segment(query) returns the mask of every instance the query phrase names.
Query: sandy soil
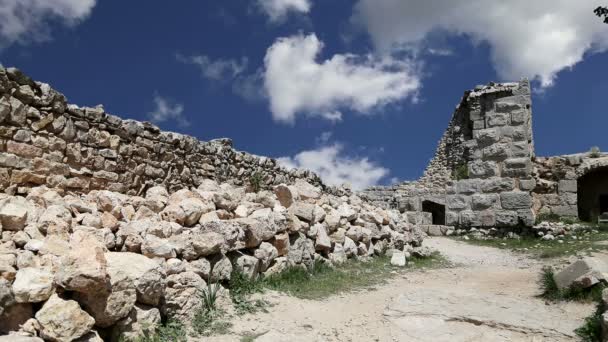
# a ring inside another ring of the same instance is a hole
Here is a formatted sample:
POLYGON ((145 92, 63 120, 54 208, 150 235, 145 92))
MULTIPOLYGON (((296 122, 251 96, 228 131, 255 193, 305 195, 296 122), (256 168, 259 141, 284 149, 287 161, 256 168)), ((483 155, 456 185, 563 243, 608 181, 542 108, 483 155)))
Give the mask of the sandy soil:
POLYGON ((450 268, 408 272, 399 275, 386 284, 380 285, 375 289, 343 294, 320 301, 303 300, 272 292, 264 294, 264 298, 273 304, 268 313, 261 313, 239 317, 234 320, 233 335, 215 336, 204 341, 240 341, 243 335, 261 334, 255 341, 260 342, 295 341, 474 341, 572 341, 577 339, 573 332, 594 309, 592 305, 576 303, 550 304, 537 297, 539 290, 537 283, 542 264, 525 256, 494 248, 473 246, 445 238, 430 238, 424 243, 438 250, 456 266, 450 268))

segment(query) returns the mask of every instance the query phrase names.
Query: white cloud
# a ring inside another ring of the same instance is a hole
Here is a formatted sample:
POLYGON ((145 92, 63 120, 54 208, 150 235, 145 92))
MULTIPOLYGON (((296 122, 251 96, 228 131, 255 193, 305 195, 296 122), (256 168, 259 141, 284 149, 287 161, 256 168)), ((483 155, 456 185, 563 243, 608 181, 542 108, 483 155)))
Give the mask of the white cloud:
POLYGON ((267 94, 269 98, 271 111, 275 120, 294 124, 297 114, 303 114, 320 116, 333 121, 339 120, 342 116, 338 109, 345 108, 362 113, 368 113, 376 108, 414 95, 420 86, 420 82, 413 64, 407 60, 399 62, 389 57, 377 58, 370 56, 357 56, 349 54, 337 54, 326 60, 320 62, 316 60, 323 46, 314 33, 307 36, 299 35, 278 39, 267 51, 265 58, 265 70, 264 81, 267 94))
POLYGON ((184 105, 177 103, 173 103, 169 100, 160 96, 159 94, 154 96, 155 109, 147 114, 149 118, 153 123, 159 124, 168 121, 174 121, 178 125, 182 127, 186 127, 190 125, 189 121, 184 117, 184 105))
POLYGON ((180 54, 176 54, 177 60, 183 63, 196 65, 200 69, 202 76, 208 79, 218 81, 223 80, 225 81, 233 79, 240 75, 247 69, 248 63, 248 59, 244 56, 240 61, 233 59, 221 59, 213 60, 204 55, 196 56, 184 56, 180 54))
POLYGON ((372 162, 368 158, 362 157, 354 157, 341 155, 343 151, 343 145, 335 143, 331 145, 323 146, 317 149, 305 151, 299 153, 293 157, 283 157, 277 159, 280 165, 290 168, 308 169, 316 173, 326 184, 338 186, 344 183, 348 183, 356 190, 360 190, 377 184, 381 180, 389 174, 389 170, 372 162))
POLYGON ((7 46, 16 42, 41 41, 50 38, 49 26, 48 23, 52 21, 58 21, 68 25, 72 25, 87 18, 96 4, 96 0, 0 0, 0 46, 7 46))
POLYGON ((269 18, 271 22, 281 22, 285 20, 290 12, 301 13, 309 13, 312 6, 311 0, 256 0, 259 7, 269 18))
POLYGON ((487 2, 487 0, 431 0, 427 1, 407 0, 359 0, 356 6, 354 20, 366 27, 379 51, 391 51, 402 49, 420 48, 429 37, 430 33, 442 32, 457 35, 465 35, 475 42, 484 42, 490 45, 493 63, 500 77, 510 80, 517 80, 522 77, 531 77, 539 80, 543 86, 550 86, 554 81, 558 72, 571 67, 583 60, 585 53, 608 50, 608 35, 605 24, 595 18, 592 11, 597 5, 596 0, 516 0, 487 2))

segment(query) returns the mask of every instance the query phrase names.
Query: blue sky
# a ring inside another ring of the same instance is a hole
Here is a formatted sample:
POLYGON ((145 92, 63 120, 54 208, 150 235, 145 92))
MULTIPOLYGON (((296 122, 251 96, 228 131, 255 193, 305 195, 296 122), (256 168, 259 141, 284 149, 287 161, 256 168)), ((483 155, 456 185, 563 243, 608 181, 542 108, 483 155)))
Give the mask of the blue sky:
POLYGON ((287 165, 312 168, 331 184, 346 181, 360 187, 420 177, 464 90, 491 81, 515 81, 524 76, 534 80, 534 126, 537 155, 554 155, 587 151, 592 145, 608 151, 608 115, 606 109, 608 50, 608 27, 592 14, 596 1, 545 0, 534 2, 515 0, 489 8, 483 0, 460 1, 368 0, 235 0, 217 1, 179 0, 179 5, 163 1, 73 0, 5 0, 0 7, 0 64, 18 67, 35 79, 46 82, 65 94, 72 103, 83 105, 103 104, 107 111, 125 118, 154 121, 162 128, 192 135, 204 140, 221 137, 233 138, 236 149, 279 158, 287 165))

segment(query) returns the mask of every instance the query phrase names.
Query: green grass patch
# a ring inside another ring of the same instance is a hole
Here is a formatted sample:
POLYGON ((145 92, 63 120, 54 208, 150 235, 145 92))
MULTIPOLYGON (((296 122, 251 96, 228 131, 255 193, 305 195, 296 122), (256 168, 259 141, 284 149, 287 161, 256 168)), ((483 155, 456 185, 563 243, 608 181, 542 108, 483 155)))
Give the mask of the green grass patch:
POLYGON ((538 238, 530 236, 523 236, 517 239, 501 238, 484 239, 470 238, 467 240, 458 238, 460 240, 471 244, 511 250, 519 252, 527 253, 539 258, 550 258, 563 257, 583 253, 587 254, 608 250, 608 227, 594 225, 574 233, 576 240, 570 236, 566 236, 562 238, 549 241, 542 240, 538 238))
POLYGON ((602 297, 602 292, 606 287, 599 285, 594 286, 589 289, 583 289, 575 287, 567 289, 559 289, 554 278, 554 270, 550 267, 545 267, 542 271, 540 279, 540 285, 543 291, 540 297, 552 301, 565 301, 596 302, 596 309, 589 317, 585 318, 583 325, 574 331, 584 342, 601 342, 602 329, 601 325, 602 315, 606 309, 603 304, 602 297))
POLYGON ((390 258, 386 256, 375 257, 366 262, 350 260, 335 268, 321 263, 316 263, 309 270, 299 267, 292 267, 279 274, 265 278, 262 282, 264 287, 285 293, 300 298, 317 300, 341 293, 360 289, 371 288, 376 285, 384 283, 388 279, 402 271, 423 268, 437 267, 448 264, 439 253, 434 253, 431 257, 424 259, 409 258, 407 268, 399 268, 390 265, 390 258))
POLYGON ((192 321, 192 328, 196 335, 203 336, 209 336, 219 334, 227 334, 232 326, 232 324, 224 319, 226 319, 224 311, 220 310, 210 310, 203 308, 196 313, 192 321))
POLYGON ((157 327, 154 331, 148 332, 141 336, 133 340, 122 337, 118 341, 125 342, 188 342, 188 335, 184 325, 179 322, 170 320, 165 323, 157 327))
POLYGON ((581 339, 584 342, 602 342, 602 326, 601 328, 602 315, 605 311, 604 305, 600 302, 596 305, 596 309, 593 314, 586 318, 582 326, 576 329, 575 332, 581 339))
POLYGON ((249 297, 255 293, 263 292, 264 288, 263 283, 258 280, 252 280, 241 272, 234 270, 231 275, 231 278, 229 282, 229 287, 231 299, 238 314, 255 313, 260 311, 267 312, 267 306, 269 305, 266 301, 258 299, 253 301, 249 297))
POLYGON ((599 284, 587 289, 577 287, 573 287, 566 289, 559 289, 554 278, 554 270, 550 267, 544 267, 541 274, 540 283, 542 291, 541 297, 548 300, 555 301, 568 301, 591 302, 601 302, 602 296, 602 292, 605 287, 599 284))

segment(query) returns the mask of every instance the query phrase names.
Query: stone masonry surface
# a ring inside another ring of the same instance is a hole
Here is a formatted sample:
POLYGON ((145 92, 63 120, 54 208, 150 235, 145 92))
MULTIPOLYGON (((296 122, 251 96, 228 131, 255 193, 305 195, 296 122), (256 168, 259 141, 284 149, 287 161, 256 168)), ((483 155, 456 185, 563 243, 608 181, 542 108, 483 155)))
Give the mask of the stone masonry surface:
POLYGON ((170 318, 188 325, 204 305, 199 292, 210 283, 218 283, 218 303, 229 310, 232 304, 226 288, 236 271, 252 280, 279 273, 290 267, 310 268, 319 263, 336 267, 350 259, 365 261, 375 256, 391 253, 396 265, 405 266, 410 255, 427 255, 430 251, 420 246, 425 235, 398 210, 380 208, 365 201, 348 189, 326 187, 315 174, 307 171, 291 171, 278 167, 274 160, 235 151, 227 139, 205 142, 174 133, 162 132, 152 124, 120 119, 104 112, 102 108, 80 108, 66 103, 65 97, 44 84, 33 81, 17 70, 0 68, 0 188, 0 261, 0 341, 113 341, 136 340, 170 318), (260 187, 249 183, 255 173, 262 176, 260 187))
POLYGON ((65 96, 52 89, 48 84, 33 81, 15 68, 0 69, 0 190, 24 193, 31 187, 44 184, 72 191, 87 192, 93 190, 104 189, 133 195, 142 194, 153 185, 163 185, 171 191, 201 184, 202 180, 208 178, 237 185, 247 184, 253 174, 259 174, 264 187, 285 183, 292 183, 298 179, 326 188, 314 173, 304 170, 288 170, 279 166, 274 159, 257 156, 234 150, 230 139, 217 139, 206 143, 189 136, 171 132, 164 132, 150 123, 123 119, 105 112, 101 106, 90 108, 68 104, 65 96))

